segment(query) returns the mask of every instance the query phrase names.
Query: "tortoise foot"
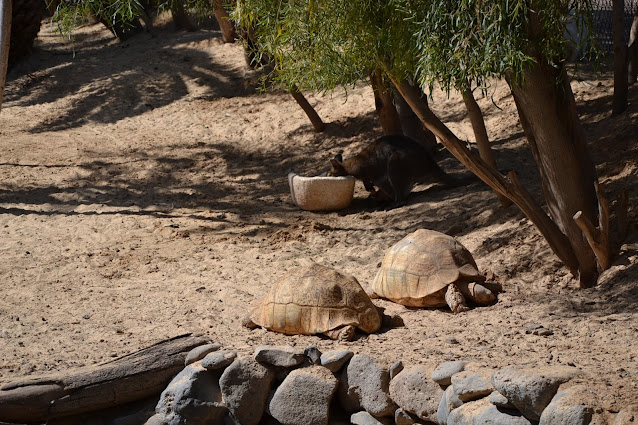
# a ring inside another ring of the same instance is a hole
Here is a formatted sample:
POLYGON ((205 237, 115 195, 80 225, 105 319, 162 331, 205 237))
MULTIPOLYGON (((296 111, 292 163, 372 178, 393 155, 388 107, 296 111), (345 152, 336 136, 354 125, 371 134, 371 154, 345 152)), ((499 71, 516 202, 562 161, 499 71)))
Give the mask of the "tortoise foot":
POLYGON ((347 325, 324 333, 325 335, 334 340, 345 341, 352 341, 355 336, 356 327, 351 325, 347 325))
POLYGON ((464 296, 459 289, 456 284, 449 284, 446 292, 445 297, 446 302, 450 308, 454 313, 458 313, 468 311, 469 307, 466 305, 464 296))

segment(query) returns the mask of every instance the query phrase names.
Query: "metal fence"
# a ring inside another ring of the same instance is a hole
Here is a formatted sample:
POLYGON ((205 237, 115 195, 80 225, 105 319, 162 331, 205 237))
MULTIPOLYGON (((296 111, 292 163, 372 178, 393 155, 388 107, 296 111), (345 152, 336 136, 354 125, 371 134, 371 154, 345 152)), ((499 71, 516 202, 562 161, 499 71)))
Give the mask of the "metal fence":
MULTIPOLYGON (((592 3, 594 11, 594 30, 596 33, 596 37, 600 43, 601 47, 608 52, 613 52, 612 17, 612 0, 593 0, 592 3)), ((625 32, 625 40, 628 41, 631 27, 638 5, 638 0, 625 0, 624 26, 625 32)))

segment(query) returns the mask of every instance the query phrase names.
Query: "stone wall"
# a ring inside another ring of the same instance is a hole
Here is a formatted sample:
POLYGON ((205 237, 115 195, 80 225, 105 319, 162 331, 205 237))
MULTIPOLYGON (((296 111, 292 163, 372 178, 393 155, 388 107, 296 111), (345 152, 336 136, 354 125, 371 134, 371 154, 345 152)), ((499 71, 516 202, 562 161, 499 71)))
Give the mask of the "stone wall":
POLYGON ((572 425, 601 424, 625 425, 638 423, 638 404, 629 405, 616 415, 596 407, 596 393, 578 368, 557 366, 488 368, 462 361, 451 361, 435 365, 423 364, 404 367, 401 361, 389 366, 380 365, 371 357, 345 350, 322 353, 315 347, 307 347, 303 353, 287 346, 259 346, 251 356, 238 357, 236 352, 211 344, 196 348, 186 357, 186 366, 171 382, 162 394, 155 410, 156 414, 147 421, 147 425, 208 425, 223 424, 256 425, 260 424, 311 425, 345 424, 374 425, 444 424, 451 425, 511 424, 572 425))

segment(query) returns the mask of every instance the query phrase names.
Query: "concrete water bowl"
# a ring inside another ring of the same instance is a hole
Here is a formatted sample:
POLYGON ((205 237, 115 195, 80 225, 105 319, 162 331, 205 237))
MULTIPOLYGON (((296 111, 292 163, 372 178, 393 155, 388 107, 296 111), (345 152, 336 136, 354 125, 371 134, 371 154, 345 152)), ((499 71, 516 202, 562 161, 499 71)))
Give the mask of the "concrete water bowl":
POLYGON ((353 176, 335 177, 320 176, 310 177, 306 177, 298 175, 294 173, 289 173, 288 178, 292 200, 303 210, 312 211, 333 211, 347 208, 353 199, 355 180, 353 176))

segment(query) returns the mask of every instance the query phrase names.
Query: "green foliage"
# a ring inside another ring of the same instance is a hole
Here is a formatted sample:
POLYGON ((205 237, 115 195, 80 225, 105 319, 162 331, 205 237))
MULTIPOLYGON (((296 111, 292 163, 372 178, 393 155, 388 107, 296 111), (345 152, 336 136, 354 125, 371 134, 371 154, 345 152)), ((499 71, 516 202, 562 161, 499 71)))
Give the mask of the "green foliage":
POLYGON ((591 27, 591 0, 458 0, 454 1, 430 0, 238 0, 233 16, 241 27, 253 30, 258 51, 274 59, 276 69, 274 80, 282 86, 289 87, 294 84, 303 89, 323 91, 353 84, 380 68, 395 78, 406 78, 426 87, 438 82, 444 89, 463 88, 468 84, 482 86, 490 77, 506 75, 521 80, 527 65, 543 60, 553 66, 561 66, 565 54, 566 44, 563 34, 571 11, 586 18, 584 22, 591 27))

